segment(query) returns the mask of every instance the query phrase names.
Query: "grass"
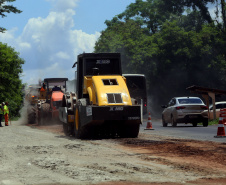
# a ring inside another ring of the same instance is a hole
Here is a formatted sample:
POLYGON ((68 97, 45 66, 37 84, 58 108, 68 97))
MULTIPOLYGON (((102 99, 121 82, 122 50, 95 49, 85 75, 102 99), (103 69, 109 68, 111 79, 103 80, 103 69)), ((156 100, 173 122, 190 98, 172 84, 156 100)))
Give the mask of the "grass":
POLYGON ((219 123, 219 119, 217 119, 209 121, 209 125, 217 125, 219 123))
MULTIPOLYGON (((208 123, 208 125, 217 125, 219 122, 219 118, 214 120, 209 120, 208 123)), ((203 125, 203 123, 198 123, 198 125, 203 125)))

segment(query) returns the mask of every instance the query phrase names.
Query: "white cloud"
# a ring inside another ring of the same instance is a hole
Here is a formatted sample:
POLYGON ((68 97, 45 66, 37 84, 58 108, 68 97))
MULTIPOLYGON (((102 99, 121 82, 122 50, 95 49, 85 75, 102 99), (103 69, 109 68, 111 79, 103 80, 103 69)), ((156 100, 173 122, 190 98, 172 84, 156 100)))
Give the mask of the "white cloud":
POLYGON ((52 3, 53 5, 53 10, 55 11, 62 12, 69 9, 73 9, 78 5, 76 4, 80 1, 78 0, 46 0, 52 3))
POLYGON ((71 8, 75 8, 78 0, 47 0, 52 2, 55 11, 51 11, 48 16, 44 18, 40 17, 34 18, 30 18, 24 28, 22 33, 19 37, 15 38, 14 33, 18 30, 14 29, 10 30, 3 34, 0 34, 0 41, 14 47, 16 51, 20 52, 20 57, 25 59, 26 63, 23 66, 24 73, 22 78, 25 83, 38 83, 38 78, 57 77, 67 77, 70 79, 74 78, 74 72, 71 68, 77 57, 77 55, 83 52, 92 52, 96 41, 100 35, 100 33, 88 34, 80 30, 75 30, 74 27, 75 23, 73 18, 75 11, 71 8))

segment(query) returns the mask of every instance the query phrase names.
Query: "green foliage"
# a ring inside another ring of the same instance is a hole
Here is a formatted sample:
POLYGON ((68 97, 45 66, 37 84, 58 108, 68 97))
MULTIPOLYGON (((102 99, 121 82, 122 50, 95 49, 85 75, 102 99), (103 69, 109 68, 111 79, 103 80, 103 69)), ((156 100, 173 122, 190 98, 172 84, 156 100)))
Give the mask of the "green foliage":
MULTIPOLYGON (((7 4, 13 2, 16 0, 0 0, 0 15, 2 18, 6 17, 6 13, 12 13, 10 12, 15 13, 21 13, 22 11, 17 9, 17 8, 12 5, 7 4)), ((6 29, 2 27, 0 27, 0 32, 2 32, 6 31, 6 29)))
POLYGON ((209 123, 207 124, 212 125, 218 125, 219 123, 219 119, 214 120, 209 121, 209 123))
POLYGON ((185 96, 190 93, 185 89, 192 85, 198 85, 212 88, 225 89, 226 85, 226 29, 224 29, 224 21, 214 24, 207 7, 207 3, 214 3, 216 0, 204 0, 200 1, 192 0, 174 0, 170 1, 166 0, 136 0, 136 3, 131 3, 124 12, 115 17, 110 21, 106 21, 107 29, 103 31, 95 46, 95 52, 120 52, 122 56, 123 73, 141 73, 145 74, 147 78, 148 94, 153 97, 152 105, 165 104, 172 96, 185 96))
POLYGON ((19 57, 19 53, 15 52, 14 49, 0 42, 0 93, 0 102, 4 102, 8 101, 9 102, 9 106, 10 112, 12 117, 19 116, 19 111, 21 107, 23 102, 22 83, 20 79, 20 75, 22 72, 22 64, 24 64, 24 60, 19 57))

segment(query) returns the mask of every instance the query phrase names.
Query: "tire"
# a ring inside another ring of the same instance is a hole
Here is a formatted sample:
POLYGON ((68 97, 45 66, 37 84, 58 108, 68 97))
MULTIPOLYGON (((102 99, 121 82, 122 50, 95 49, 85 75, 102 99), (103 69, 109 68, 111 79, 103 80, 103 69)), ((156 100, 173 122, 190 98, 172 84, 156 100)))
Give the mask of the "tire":
POLYGON ((167 127, 168 126, 168 122, 167 124, 163 116, 162 117, 162 125, 163 127, 167 127))
POLYGON ((47 121, 48 122, 50 119, 49 112, 50 108, 50 104, 46 103, 42 104, 41 108, 40 117, 40 121, 41 125, 45 125, 47 121))
POLYGON ((205 119, 203 122, 203 127, 207 127, 208 125, 208 119, 205 119))
POLYGON ((71 123, 67 124, 68 123, 63 123, 63 127, 64 133, 66 136, 69 136, 73 134, 72 132, 72 128, 71 123))
POLYGON ((171 123, 172 127, 176 127, 177 125, 177 123, 174 119, 173 114, 171 117, 171 123))
POLYGON ((85 139, 89 138, 89 130, 87 126, 81 126, 81 124, 79 112, 79 108, 77 105, 75 112, 75 116, 74 129, 74 133, 76 138, 81 139, 85 139))

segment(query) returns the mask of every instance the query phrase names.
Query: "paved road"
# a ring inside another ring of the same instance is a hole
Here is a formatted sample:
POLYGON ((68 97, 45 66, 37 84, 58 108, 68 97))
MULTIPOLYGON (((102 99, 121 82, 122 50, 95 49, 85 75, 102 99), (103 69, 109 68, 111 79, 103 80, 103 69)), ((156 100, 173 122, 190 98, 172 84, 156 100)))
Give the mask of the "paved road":
POLYGON ((150 134, 152 134, 164 136, 170 136, 182 138, 187 139, 203 140, 207 141, 226 142, 226 137, 224 138, 214 138, 216 137, 213 137, 217 135, 218 125, 216 125, 205 127, 201 126, 194 127, 190 124, 178 124, 178 126, 176 127, 169 126, 167 127, 162 127, 162 123, 160 119, 153 119, 152 121, 151 119, 152 125, 152 126, 154 130, 143 130, 146 128, 147 124, 147 120, 144 120, 143 124, 141 126, 140 130, 141 134, 143 132, 150 134))

